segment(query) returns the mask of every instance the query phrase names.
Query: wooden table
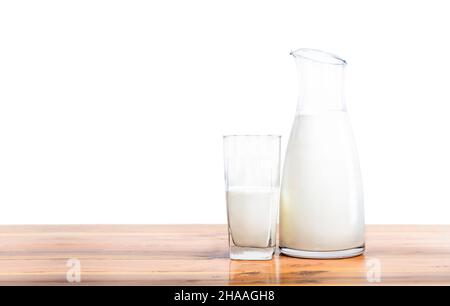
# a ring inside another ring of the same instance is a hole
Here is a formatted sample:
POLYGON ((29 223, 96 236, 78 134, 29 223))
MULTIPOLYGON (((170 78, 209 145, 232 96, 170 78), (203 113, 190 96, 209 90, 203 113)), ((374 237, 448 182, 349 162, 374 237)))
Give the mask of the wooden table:
POLYGON ((228 259, 226 226, 222 225, 85 225, 31 226, 0 226, 0 285, 19 284, 70 284, 67 279, 77 284, 77 275, 81 276, 81 284, 205 285, 262 285, 269 284, 292 285, 345 285, 450 284, 450 225, 368 225, 367 230, 367 250, 364 256, 341 260, 308 260, 276 255, 272 261, 232 261, 228 259))

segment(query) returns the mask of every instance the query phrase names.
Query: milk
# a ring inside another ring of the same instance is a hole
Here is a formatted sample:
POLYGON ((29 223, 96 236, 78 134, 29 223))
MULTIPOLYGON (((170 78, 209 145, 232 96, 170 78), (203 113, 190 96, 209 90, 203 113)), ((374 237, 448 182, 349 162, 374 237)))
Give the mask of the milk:
POLYGON ((285 160, 281 192, 280 215, 280 247, 309 251, 331 251, 349 249, 362 246, 364 242, 364 215, 361 178, 358 160, 348 116, 345 111, 329 111, 316 114, 297 115, 292 129, 285 160))
POLYGON ((279 193, 279 188, 261 187, 230 187, 226 193, 228 216, 228 221, 231 238, 235 246, 244 247, 267 248, 275 245, 276 237, 275 238, 278 213, 279 193))

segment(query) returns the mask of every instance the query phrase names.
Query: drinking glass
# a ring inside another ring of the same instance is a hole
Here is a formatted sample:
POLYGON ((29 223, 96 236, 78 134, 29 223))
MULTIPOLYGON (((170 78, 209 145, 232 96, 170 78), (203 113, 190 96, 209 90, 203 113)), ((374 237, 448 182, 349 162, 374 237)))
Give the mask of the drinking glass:
POLYGON ((224 137, 224 156, 226 196, 230 258, 240 260, 271 260, 275 249, 279 201, 280 179, 280 136, 270 135, 233 135, 224 137))

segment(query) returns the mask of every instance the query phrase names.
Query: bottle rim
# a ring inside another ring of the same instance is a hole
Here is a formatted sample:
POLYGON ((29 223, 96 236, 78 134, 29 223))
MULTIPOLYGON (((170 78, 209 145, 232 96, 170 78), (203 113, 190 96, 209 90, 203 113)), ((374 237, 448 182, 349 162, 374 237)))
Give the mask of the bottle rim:
POLYGON ((338 56, 334 54, 316 49, 306 48, 301 48, 293 51, 289 54, 297 58, 301 58, 310 60, 318 63, 344 66, 348 63, 345 60, 338 56))

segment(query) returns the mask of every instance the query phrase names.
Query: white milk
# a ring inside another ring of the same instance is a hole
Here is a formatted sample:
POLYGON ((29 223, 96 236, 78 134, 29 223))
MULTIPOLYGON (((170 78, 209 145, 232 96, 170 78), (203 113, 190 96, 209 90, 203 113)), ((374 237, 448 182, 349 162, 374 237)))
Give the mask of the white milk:
POLYGON ((308 251, 331 251, 349 249, 362 246, 364 242, 364 215, 361 178, 359 164, 347 113, 343 111, 332 111, 313 115, 298 115, 295 120, 286 154, 281 192, 280 221, 280 246, 293 249, 308 251))
POLYGON ((266 248, 275 245, 275 240, 278 210, 279 192, 278 188, 250 187, 230 187, 226 193, 229 227, 234 245, 242 247, 255 247, 266 248))

